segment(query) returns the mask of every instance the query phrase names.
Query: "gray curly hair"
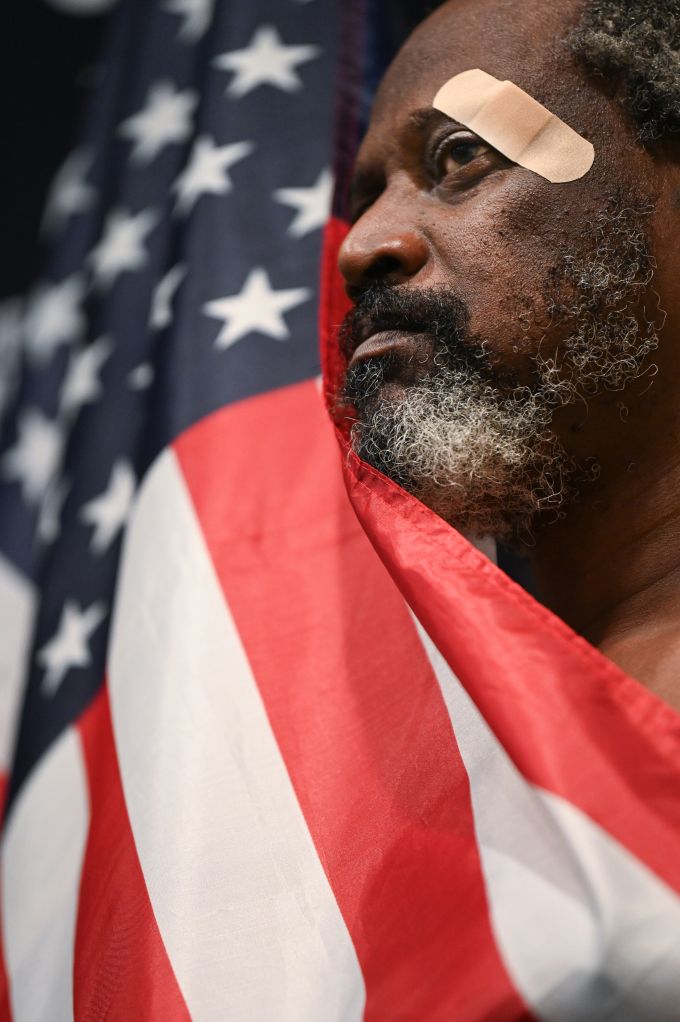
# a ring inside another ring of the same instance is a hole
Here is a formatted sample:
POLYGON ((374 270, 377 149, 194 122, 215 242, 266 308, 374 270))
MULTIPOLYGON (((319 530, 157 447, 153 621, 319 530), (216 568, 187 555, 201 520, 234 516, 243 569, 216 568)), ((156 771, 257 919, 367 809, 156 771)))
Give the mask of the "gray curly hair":
POLYGON ((620 100, 637 127, 639 139, 644 143, 680 136, 680 0, 589 0, 579 24, 570 36, 568 41, 574 54, 586 67, 608 78, 618 87, 620 100))

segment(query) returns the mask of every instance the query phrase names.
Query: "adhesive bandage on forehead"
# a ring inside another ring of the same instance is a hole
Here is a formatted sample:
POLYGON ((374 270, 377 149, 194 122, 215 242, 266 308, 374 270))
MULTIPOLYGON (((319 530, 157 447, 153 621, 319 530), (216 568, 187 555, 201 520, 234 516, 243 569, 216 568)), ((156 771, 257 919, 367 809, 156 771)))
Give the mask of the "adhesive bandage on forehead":
POLYGON ((478 68, 458 74, 443 85, 434 98, 433 107, 469 129, 510 160, 554 183, 570 182, 583 177, 592 167, 595 154, 593 145, 511 81, 501 81, 478 68))

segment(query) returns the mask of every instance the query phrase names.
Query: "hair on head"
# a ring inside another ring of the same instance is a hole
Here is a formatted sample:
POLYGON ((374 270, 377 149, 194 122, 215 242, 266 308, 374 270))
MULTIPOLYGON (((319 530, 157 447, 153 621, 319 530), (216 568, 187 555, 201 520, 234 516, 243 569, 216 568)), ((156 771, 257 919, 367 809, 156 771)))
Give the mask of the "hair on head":
POLYGON ((592 70, 614 80, 619 87, 621 102, 636 126, 640 140, 645 143, 677 136, 680 132, 680 0, 588 0, 579 24, 568 40, 572 50, 580 61, 592 70))

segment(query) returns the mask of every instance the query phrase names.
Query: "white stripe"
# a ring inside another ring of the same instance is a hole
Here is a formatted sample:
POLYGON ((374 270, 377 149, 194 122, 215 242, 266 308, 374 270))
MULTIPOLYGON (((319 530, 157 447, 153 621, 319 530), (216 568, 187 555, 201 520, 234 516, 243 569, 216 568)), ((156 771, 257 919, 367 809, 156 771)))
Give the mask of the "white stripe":
POLYGON ((2 913, 3 937, 10 990, 13 1022, 70 1022, 73 1018, 73 968, 79 885, 88 826, 89 808, 84 765, 79 738, 75 730, 69 727, 49 750, 26 783, 11 814, 4 838, 2 858, 2 913))
POLYGON ((125 797, 136 845, 160 932, 193 1022, 319 1022, 351 1022, 362 1017, 365 992, 355 951, 309 834, 238 635, 219 585, 174 454, 166 451, 147 478, 128 530, 110 650, 110 689, 114 729, 125 797))
POLYGON ((34 586, 0 553, 0 773, 8 771, 12 756, 17 722, 24 686, 26 661, 35 612, 36 600, 34 586))
POLYGON ((680 999, 680 899, 665 883, 571 803, 532 785, 522 777, 433 643, 418 623, 419 633, 438 678, 470 782, 476 832, 494 931, 501 952, 515 984, 535 1013, 550 1022, 593 1022, 610 1018, 619 1022, 671 1022, 678 1019, 680 999))

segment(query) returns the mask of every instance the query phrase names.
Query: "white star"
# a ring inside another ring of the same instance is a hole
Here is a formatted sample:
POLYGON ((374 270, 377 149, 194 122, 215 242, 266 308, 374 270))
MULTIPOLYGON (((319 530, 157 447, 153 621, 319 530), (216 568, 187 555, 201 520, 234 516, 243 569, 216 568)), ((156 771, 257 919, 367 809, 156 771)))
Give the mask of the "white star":
POLYGON ((172 303, 176 292, 188 272, 188 268, 182 264, 178 264, 167 272, 157 285, 153 293, 149 324, 151 329, 158 330, 165 329, 173 320, 172 303))
POLYGON ((64 443, 63 433, 58 423, 49 419, 36 406, 21 411, 18 420, 18 436, 15 446, 6 452, 0 465, 3 474, 7 479, 19 481, 22 486, 23 499, 30 505, 37 505, 45 493, 57 470, 60 462, 64 443))
POLYGON ((85 319, 81 305, 85 291, 84 284, 79 275, 73 275, 56 284, 44 284, 37 287, 29 300, 26 316, 25 331, 27 352, 35 363, 46 363, 60 345, 74 342, 83 333, 85 326, 85 319))
POLYGON ((84 667, 90 665, 91 657, 89 646, 89 639, 106 615, 105 605, 100 602, 93 603, 87 610, 82 610, 77 602, 69 600, 64 604, 57 632, 36 654, 36 660, 45 670, 41 688, 44 695, 53 696, 60 686, 66 673, 74 667, 84 667))
POLYGON ((54 234, 64 226, 71 217, 88 210, 92 207, 96 196, 96 189, 85 180, 93 161, 92 154, 83 149, 78 149, 68 156, 54 178, 50 188, 42 223, 42 230, 47 234, 54 234))
POLYGON ((73 354, 63 383, 60 398, 60 410, 62 414, 77 415, 81 407, 98 399, 102 389, 99 377, 100 370, 113 351, 114 346, 111 340, 105 337, 101 337, 87 347, 73 354))
POLYGON ((149 362, 139 364, 130 371, 127 377, 128 385, 132 390, 139 391, 145 390, 152 384, 154 377, 154 371, 153 367, 149 362))
POLYGON ((159 217, 155 211, 149 210, 133 215, 122 209, 116 209, 108 216, 104 235, 89 255, 98 286, 105 287, 112 285, 121 273, 142 268, 147 263, 148 255, 144 243, 146 237, 158 223, 159 217))
POLYGON ((224 194, 230 191, 233 186, 228 171, 230 167, 247 156, 254 150, 255 146, 252 142, 244 141, 217 147, 211 137, 203 136, 196 140, 190 161, 173 186, 178 193, 177 210, 184 213, 191 209, 202 193, 224 194))
POLYGON ((114 538, 124 526, 130 511, 136 487, 136 478, 133 470, 128 461, 120 459, 113 465, 107 489, 97 497, 90 501, 81 508, 79 517, 83 522, 95 526, 90 545, 91 552, 100 555, 106 552, 114 538))
POLYGON ((313 186, 307 188, 293 187, 279 189, 273 194, 276 201, 290 206, 297 210, 297 214, 292 221, 288 228, 288 233, 294 237, 301 237, 312 231, 324 226, 328 219, 330 208, 333 186, 333 175, 329 169, 324 169, 313 186))
POLYGON ((40 508, 36 530, 37 539, 44 544, 50 544, 58 537, 61 527, 60 522, 62 509, 71 487, 70 482, 65 479, 53 479, 45 493, 40 508))
POLYGON ((118 130, 120 135, 133 141, 132 159, 140 163, 147 163, 154 159, 166 145, 185 141, 191 135, 191 118, 198 101, 198 95, 194 90, 178 91, 171 82, 162 81, 150 86, 146 106, 121 124, 118 130))
POLYGON ((262 25, 256 30, 248 47, 239 50, 229 51, 215 58, 212 63, 220 69, 234 71, 234 76, 226 92, 235 97, 242 97, 262 84, 268 84, 288 92, 299 91, 303 86, 295 67, 316 57, 322 52, 320 47, 313 45, 284 45, 274 25, 262 25))
POLYGON ((185 19, 178 33, 179 40, 188 43, 194 43, 205 34, 212 20, 214 4, 214 0, 167 0, 163 8, 169 12, 176 14, 185 19))
POLYGON ((286 340, 290 335, 282 314, 312 298, 312 290, 305 287, 273 291, 266 270, 256 267, 250 273, 239 294, 208 302, 203 307, 203 312, 207 315, 224 321, 224 325, 215 342, 217 348, 227 348, 251 332, 257 332, 278 340, 286 340))

